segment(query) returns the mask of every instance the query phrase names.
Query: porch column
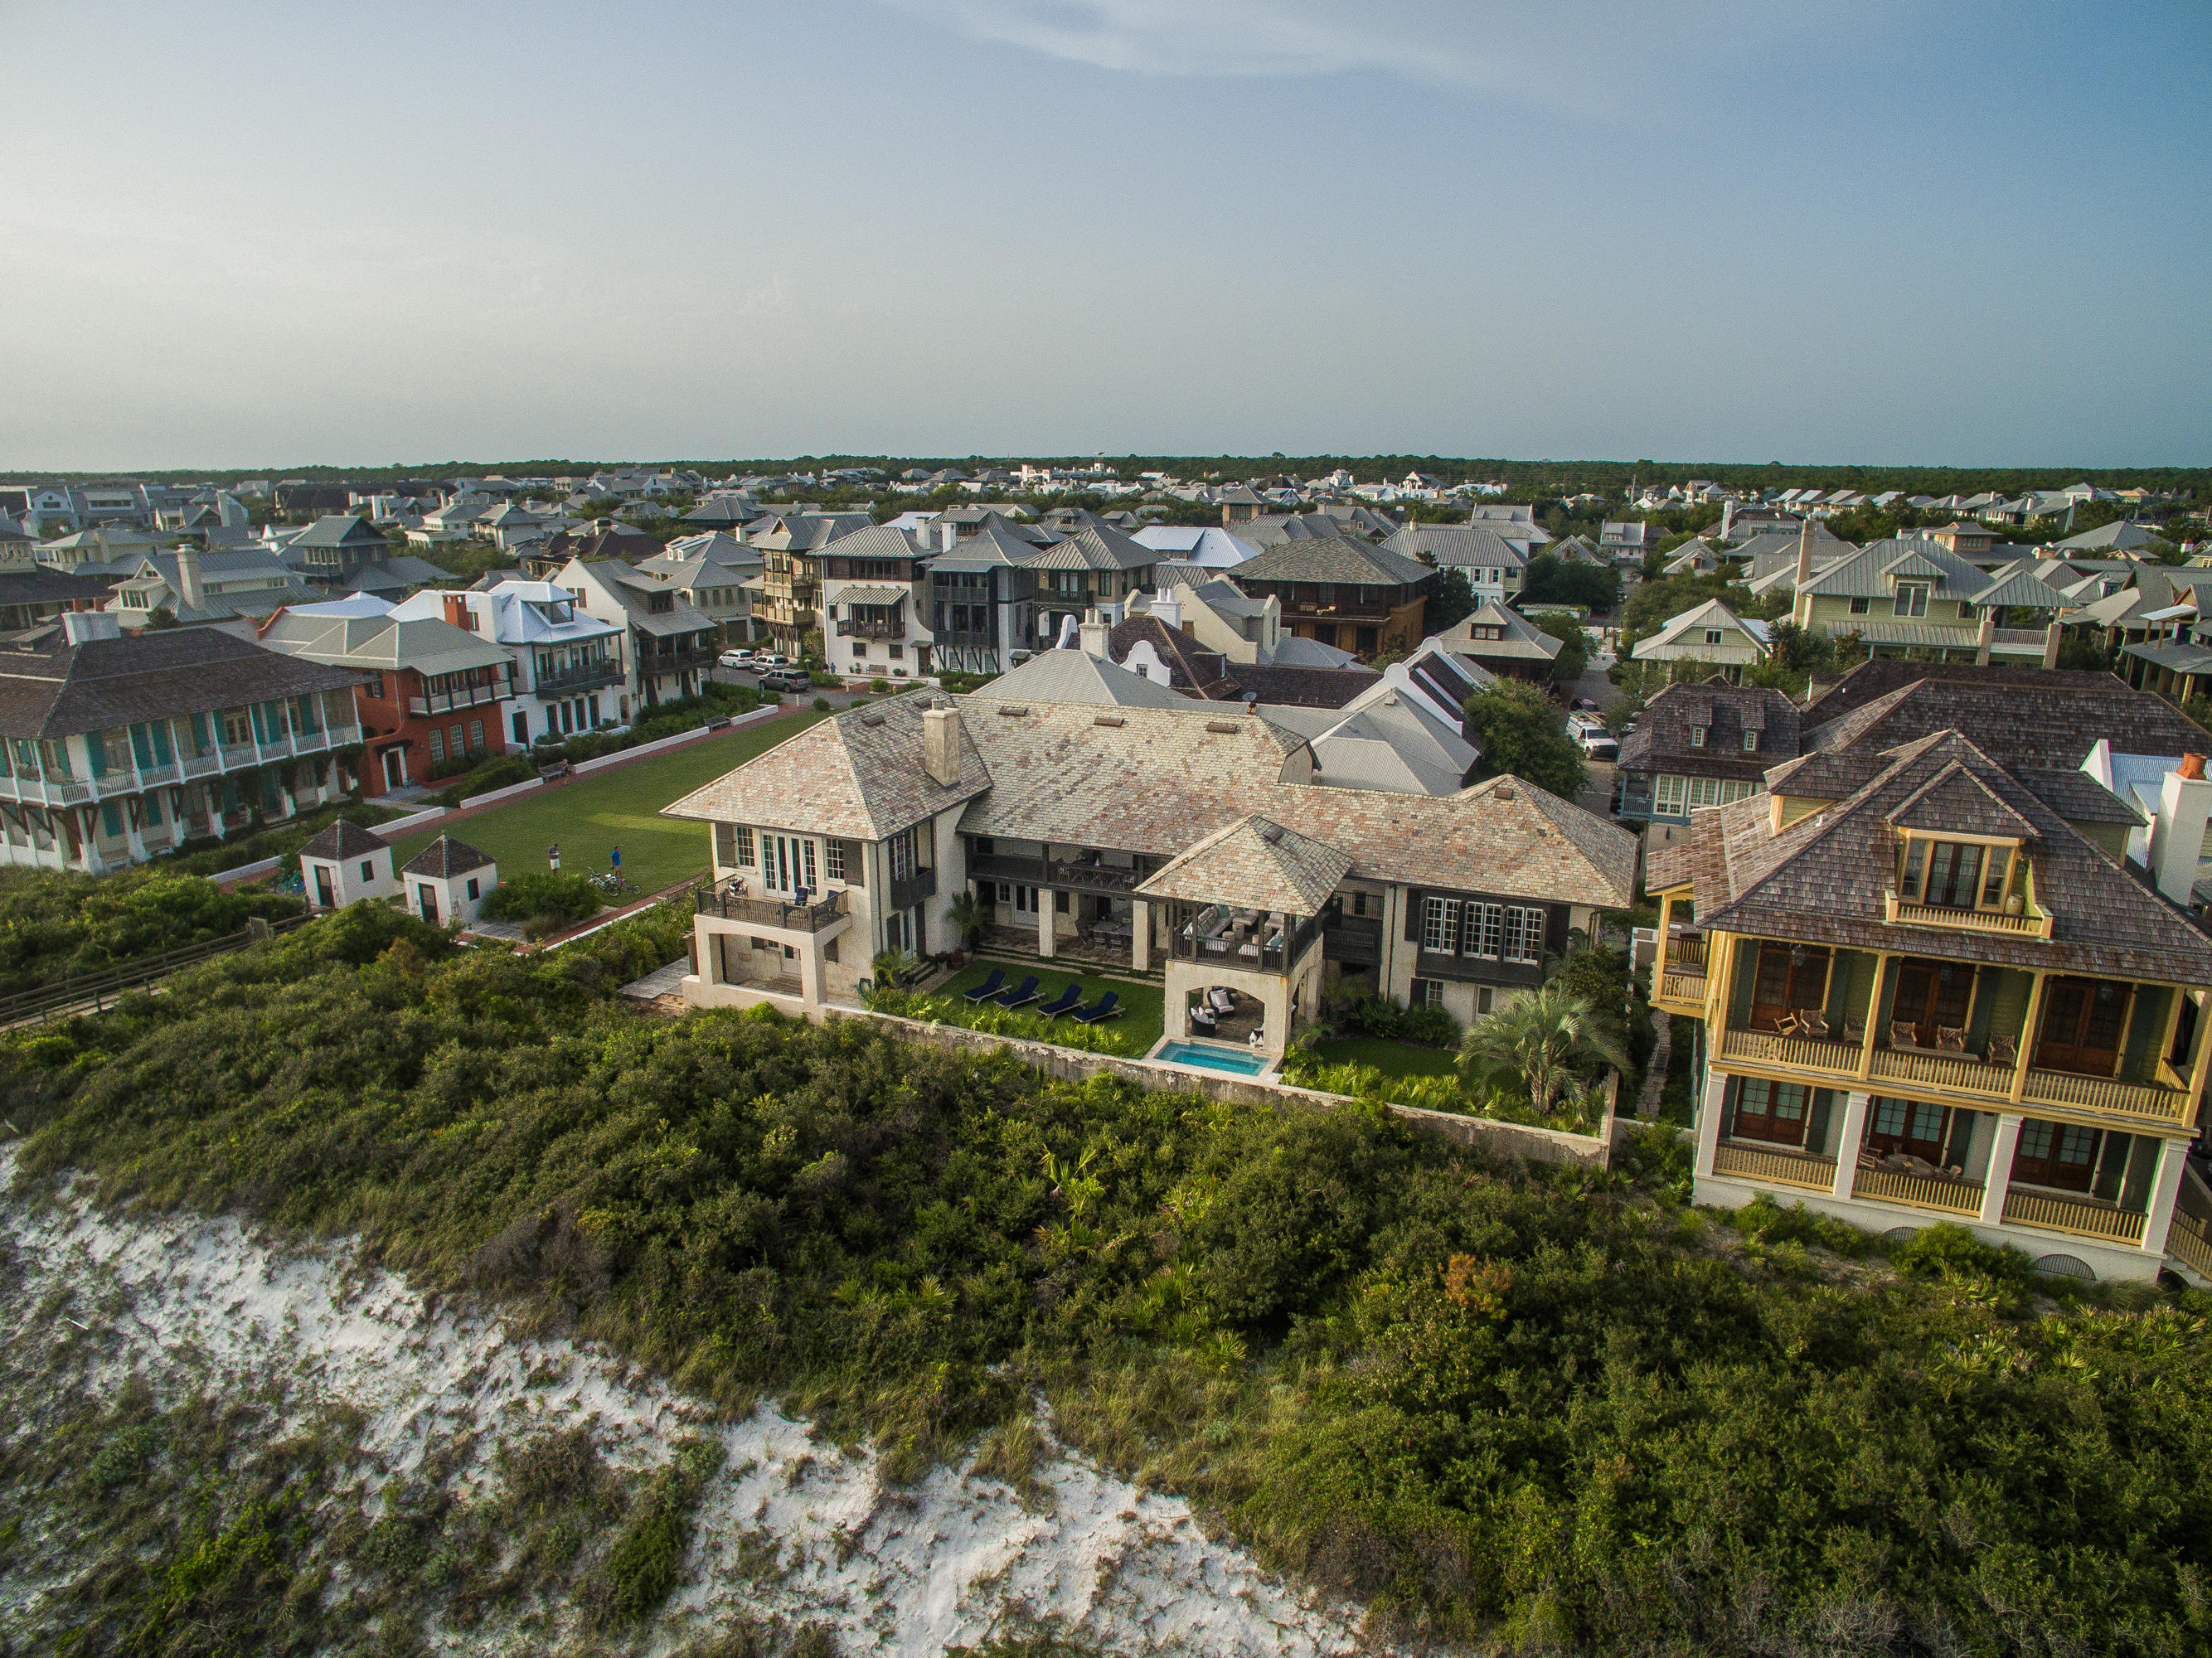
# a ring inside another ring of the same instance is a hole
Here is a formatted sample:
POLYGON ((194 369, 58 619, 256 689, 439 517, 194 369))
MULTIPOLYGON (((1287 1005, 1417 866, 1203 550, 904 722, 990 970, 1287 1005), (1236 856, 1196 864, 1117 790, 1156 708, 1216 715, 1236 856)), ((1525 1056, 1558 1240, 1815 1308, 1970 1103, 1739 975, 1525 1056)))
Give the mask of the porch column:
POLYGON ((1724 1073, 1709 1066, 1697 1122, 1697 1139, 1694 1169, 1697 1178, 1709 1178, 1712 1175, 1723 1109, 1727 1078, 1724 1073))
POLYGON ((1142 900, 1133 900, 1131 914, 1133 935, 1132 965, 1135 971, 1143 972, 1149 970, 1152 938, 1152 914, 1150 903, 1142 900))
POLYGON ((2171 1139, 2160 1141, 2157 1170, 2148 1200, 2142 1247, 2146 1254, 2163 1256, 2185 1163, 2188 1141, 2171 1139))
POLYGON ((2011 1169, 2024 1117, 2017 1114, 1999 1114, 1984 1182, 1984 1193, 1979 1218, 1984 1225, 2001 1224, 2011 1169))
POLYGON ((1054 895, 1048 888, 1038 887, 1034 890, 1036 897, 1039 954, 1042 957, 1051 958, 1054 955, 1054 895))
POLYGON ((2010 1095, 2011 1101, 2018 1102, 2024 1099, 2025 1089, 2035 1048, 2048 970, 2035 970, 2033 975, 2030 993, 2023 1017, 2010 1095))
POLYGON ((803 1008, 810 1011, 819 1009, 826 999, 824 965, 819 938, 810 940, 799 949, 799 960, 803 1008))
POLYGON ((1863 1143, 1865 1121, 1870 1098, 1869 1093, 1854 1091, 1847 1093, 1837 1151, 1837 1165, 1832 1186, 1832 1195, 1839 1200, 1851 1198, 1859 1147, 1863 1143))

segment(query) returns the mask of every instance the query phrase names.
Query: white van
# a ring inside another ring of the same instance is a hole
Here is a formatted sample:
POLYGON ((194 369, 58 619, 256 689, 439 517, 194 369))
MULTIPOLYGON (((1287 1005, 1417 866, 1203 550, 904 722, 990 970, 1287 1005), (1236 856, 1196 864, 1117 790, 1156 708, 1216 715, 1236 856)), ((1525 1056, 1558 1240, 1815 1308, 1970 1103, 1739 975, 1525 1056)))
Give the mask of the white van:
POLYGON ((1580 745, 1587 758, 1608 762, 1617 762, 1619 754, 1618 742, 1600 720, 1588 715, 1571 716, 1568 724, 1568 734, 1580 745))

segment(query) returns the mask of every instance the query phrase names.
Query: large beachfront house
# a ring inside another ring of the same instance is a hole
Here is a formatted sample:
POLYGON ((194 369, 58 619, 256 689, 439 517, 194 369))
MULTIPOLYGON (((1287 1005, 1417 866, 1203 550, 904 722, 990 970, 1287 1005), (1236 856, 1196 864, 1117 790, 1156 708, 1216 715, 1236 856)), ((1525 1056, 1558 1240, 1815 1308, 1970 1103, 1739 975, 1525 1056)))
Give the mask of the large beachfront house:
POLYGON ((1274 1054, 1316 1011, 1322 989, 1345 977, 1470 1021, 1542 978, 1546 963, 1632 894, 1635 842, 1624 830, 1509 776, 1443 794, 1326 785, 1307 739, 1259 711, 1188 699, 1085 653, 1049 651, 981 692, 955 699, 921 690, 828 720, 667 808, 669 815, 710 823, 715 881, 697 906, 696 973, 684 988, 695 1006, 773 1005, 799 1012, 854 996, 880 950, 948 950, 961 942, 945 912, 955 895, 973 891, 992 921, 994 947, 1049 958, 1065 954, 1166 979, 1168 1035, 1188 1035, 1190 1005, 1207 988, 1224 987, 1260 1011, 1262 1050, 1274 1054), (1024 689, 1053 689, 1068 666, 1126 688, 1126 695, 1055 701, 1024 689))
MULTIPOLYGON (((2211 1198, 2186 1166, 2212 1050, 2212 936, 2185 909, 2212 801, 2199 756, 2166 777, 2150 844, 2155 887, 2128 870, 2120 854, 2136 811, 2066 767, 2068 734, 2046 732, 2037 693, 1981 687, 2005 762, 1954 726, 1904 741, 1819 746, 1769 772, 1762 793, 1693 813, 1687 837, 1649 854, 1647 884, 1662 903, 1656 1006, 1701 1022, 1695 1187, 1698 1201, 1740 1206, 1765 1193, 1880 1230, 1952 1220, 2074 1275, 2148 1278, 2170 1264, 2212 1281, 2211 1198)), ((1885 697, 1855 712, 1852 724, 1882 714, 1885 697)), ((1913 696, 1967 695, 1920 684, 1913 696)))
POLYGON ((354 786, 342 762, 360 765, 353 672, 283 656, 207 626, 122 635, 114 614, 76 612, 0 643, 0 863, 99 872, 166 853, 194 838, 226 835, 343 799, 354 786))

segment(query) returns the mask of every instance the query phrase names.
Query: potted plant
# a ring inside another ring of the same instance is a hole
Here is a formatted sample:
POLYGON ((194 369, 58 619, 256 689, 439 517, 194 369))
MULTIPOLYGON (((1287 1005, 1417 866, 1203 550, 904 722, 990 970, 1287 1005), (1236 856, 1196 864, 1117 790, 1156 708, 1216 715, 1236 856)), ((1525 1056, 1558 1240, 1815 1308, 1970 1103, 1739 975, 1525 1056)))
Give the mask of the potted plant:
POLYGON ((962 891, 951 899, 946 911, 948 919, 958 931, 966 950, 973 950, 980 944, 985 926, 985 909, 970 890, 962 891))

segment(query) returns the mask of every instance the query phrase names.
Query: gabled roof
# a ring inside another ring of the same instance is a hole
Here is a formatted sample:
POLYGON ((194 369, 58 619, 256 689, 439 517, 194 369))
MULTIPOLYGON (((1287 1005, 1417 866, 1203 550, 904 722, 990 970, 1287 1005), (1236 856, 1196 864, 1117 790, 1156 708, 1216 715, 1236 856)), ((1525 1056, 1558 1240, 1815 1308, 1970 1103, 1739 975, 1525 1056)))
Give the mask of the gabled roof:
POLYGON ((1393 534, 1381 544, 1387 550, 1413 560, 1431 562, 1437 568, 1494 568, 1518 571, 1527 562, 1522 550, 1504 538, 1495 527, 1487 525, 1446 525, 1421 524, 1407 525, 1393 534))
POLYGON ((1782 692, 1770 688, 1730 685, 1717 678, 1699 684, 1675 683, 1664 688, 1646 704, 1636 731, 1620 740, 1619 765, 1625 770, 1680 772, 1756 781, 1780 760, 1794 760, 1799 752, 1799 714, 1796 704, 1782 692), (1694 726, 1705 731, 1705 744, 1692 747, 1689 735, 1694 726), (1747 752, 1743 740, 1746 731, 1757 732, 1758 747, 1747 752))
POLYGON ((1039 652, 993 681, 990 690, 1000 701, 1034 700, 1103 707, 1188 708, 1200 705, 1198 698, 1156 683, 1142 675, 1079 649, 1052 649, 1039 652))
POLYGON ((492 865, 494 859, 449 835, 442 835, 404 865, 402 872, 436 879, 454 879, 492 865))
POLYGON ((268 649, 308 660, 370 671, 412 671, 429 677, 486 667, 505 668, 511 659, 499 646, 437 617, 400 617, 393 615, 316 614, 320 606, 278 612, 262 631, 261 642, 268 649))
POLYGON ((1352 859, 1340 849, 1255 814, 1224 826, 1166 864, 1134 890, 1147 897, 1220 904, 1303 917, 1318 914, 1352 867, 1352 859))
POLYGON ((920 690, 847 711, 811 727, 663 809, 664 816, 736 823, 865 841, 879 841, 988 791, 993 781, 968 726, 975 716, 962 715, 960 777, 951 787, 936 782, 922 767, 922 717, 936 694, 920 690))
POLYGON ((1741 619, 1723 602, 1713 598, 1667 620, 1656 634, 1638 641, 1630 654, 1638 659, 1693 659, 1721 665, 1742 665, 1765 658, 1771 641, 1768 625, 1761 621, 1741 619), (1718 629, 1723 636, 1718 643, 1706 641, 1704 634, 1718 629))
POLYGON ((1520 659, 1548 663, 1559 654, 1564 642, 1539 629, 1517 611, 1495 601, 1486 601, 1468 616, 1434 637, 1453 653, 1478 659, 1520 659), (1476 637, 1477 629, 1501 629, 1502 638, 1476 637))
POLYGON ((1956 759, 1887 812, 1884 818, 1894 828, 1931 835, 1954 834, 2032 839, 2037 835, 2036 826, 1993 790, 1989 783, 1956 759))
POLYGON ((360 513, 326 515, 317 519, 289 544, 291 548, 342 548, 356 549, 379 555, 389 550, 390 542, 360 513))
POLYGON ((1831 598, 1873 598, 1891 595, 1893 572, 1916 580, 1941 580, 1945 598, 1966 598, 1989 583, 1978 566, 1932 542, 1917 538, 1911 541, 1891 539, 1875 542, 1820 568, 1798 592, 1831 598))
POLYGON ((1087 525, 1062 540, 1030 553, 1021 562, 1038 569, 1120 570, 1146 568, 1158 563, 1159 553, 1117 529, 1103 525, 1087 525))

